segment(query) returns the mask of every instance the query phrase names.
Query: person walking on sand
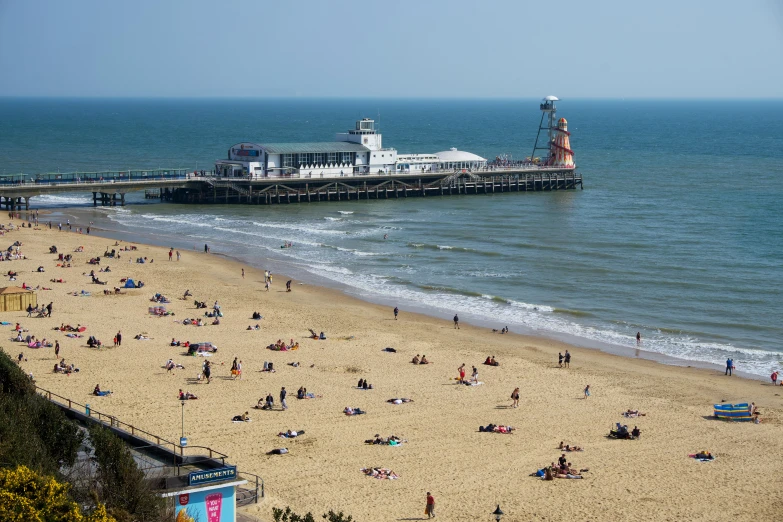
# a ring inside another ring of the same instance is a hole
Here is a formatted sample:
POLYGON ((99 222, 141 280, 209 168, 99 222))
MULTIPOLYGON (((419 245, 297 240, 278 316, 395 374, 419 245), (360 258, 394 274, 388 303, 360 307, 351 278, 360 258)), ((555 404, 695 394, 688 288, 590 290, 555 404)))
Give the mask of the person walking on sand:
POLYGON ((567 350, 566 350, 564 358, 565 367, 568 368, 570 368, 571 355, 569 351, 567 350))
POLYGON ((118 331, 116 335, 117 345, 117 346, 121 346, 122 338, 122 336, 121 331, 118 331))
POLYGON ((513 391, 511 395, 512 401, 512 408, 517 408, 519 404, 519 387, 516 387, 513 391))
POLYGON ((177 249, 176 254, 176 258, 178 263, 179 262, 181 258, 181 255, 179 251, 177 249))
POLYGON ((241 274, 243 280, 245 277, 245 272, 244 268, 241 269, 241 274))
POLYGON ((55 354, 56 358, 59 358, 60 348, 59 341, 56 341, 55 346, 55 354))
POLYGON ((428 515, 428 518, 432 518, 435 517, 435 501, 433 497, 430 492, 427 492, 426 497, 426 501, 425 514, 428 515))
POLYGON ((170 262, 173 260, 173 249, 170 248, 169 252, 168 253, 168 258, 170 262))
POLYGON ((465 363, 463 363, 458 369, 459 374, 459 378, 458 383, 463 384, 465 380, 465 363))
POLYGON ((204 247, 204 252, 207 253, 209 252, 209 249, 208 244, 205 244, 204 247))
POLYGON ((641 336, 640 332, 637 332, 636 335, 636 342, 637 346, 640 346, 641 342, 641 336))
POLYGON ((563 366, 563 362, 564 358, 561 352, 559 352, 558 357, 558 364, 561 369, 563 366))
POLYGON ((396 320, 398 319, 399 309, 396 305, 393 311, 394 315, 394 319, 396 320))
POLYGON ((208 384, 211 383, 211 365, 210 361, 205 361, 203 371, 203 375, 205 379, 206 379, 208 384))
POLYGON ((288 409, 287 404, 286 398, 287 394, 285 387, 282 387, 280 393, 280 398, 283 411, 288 409))
POLYGON ((456 313, 453 319, 455 329, 460 329, 459 324, 459 318, 457 314, 456 313))
POLYGON ((591 396, 590 390, 590 386, 589 384, 585 386, 584 393, 584 399, 586 399, 591 396))
POLYGON ((732 371, 734 368, 733 360, 729 357, 726 362, 726 368, 725 375, 732 376, 732 371))

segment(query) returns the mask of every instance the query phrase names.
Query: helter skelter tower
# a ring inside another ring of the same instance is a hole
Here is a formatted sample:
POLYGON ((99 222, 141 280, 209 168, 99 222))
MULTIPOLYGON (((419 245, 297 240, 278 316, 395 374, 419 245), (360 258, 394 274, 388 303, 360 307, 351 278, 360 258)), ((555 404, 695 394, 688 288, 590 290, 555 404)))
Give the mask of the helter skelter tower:
POLYGON ((573 159, 574 154, 570 147, 570 134, 567 129, 567 122, 563 117, 555 124, 557 110, 555 102, 560 100, 556 97, 551 95, 543 98, 540 108, 542 115, 538 132, 530 160, 535 161, 536 151, 546 151, 542 155, 545 159, 541 159, 541 165, 560 167, 567 169, 576 168, 573 159), (546 134, 546 145, 542 136, 543 130, 546 134), (542 145, 538 146, 540 141, 542 145))

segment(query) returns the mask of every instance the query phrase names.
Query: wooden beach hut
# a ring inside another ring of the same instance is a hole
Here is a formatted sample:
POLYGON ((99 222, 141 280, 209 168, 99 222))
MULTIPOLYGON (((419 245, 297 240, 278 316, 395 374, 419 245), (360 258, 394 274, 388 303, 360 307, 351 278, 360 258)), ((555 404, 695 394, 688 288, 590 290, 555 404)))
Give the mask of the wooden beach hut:
POLYGON ((0 312, 19 311, 25 311, 29 304, 37 308, 37 295, 33 290, 25 289, 18 287, 5 287, 0 289, 0 312))

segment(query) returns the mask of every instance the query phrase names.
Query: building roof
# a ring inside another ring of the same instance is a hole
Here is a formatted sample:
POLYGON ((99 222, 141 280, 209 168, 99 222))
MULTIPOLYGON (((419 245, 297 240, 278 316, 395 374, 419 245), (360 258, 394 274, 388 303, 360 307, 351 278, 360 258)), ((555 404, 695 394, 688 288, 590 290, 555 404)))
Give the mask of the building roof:
POLYGON ((33 292, 33 290, 31 289, 24 289, 20 287, 16 287, 14 286, 12 287, 6 287, 0 288, 0 294, 4 295, 9 294, 13 294, 33 292))
POLYGON ((544 98, 544 101, 559 101, 559 98, 555 97, 557 96, 549 95, 544 98))
POLYGON ((363 145, 349 142, 306 142, 304 143, 275 143, 259 144, 267 153, 274 154, 318 153, 351 152, 366 152, 370 150, 363 145))
POLYGON ((437 152, 437 156, 441 162, 484 162, 488 160, 472 153, 464 151, 460 151, 455 148, 452 148, 448 151, 437 152))

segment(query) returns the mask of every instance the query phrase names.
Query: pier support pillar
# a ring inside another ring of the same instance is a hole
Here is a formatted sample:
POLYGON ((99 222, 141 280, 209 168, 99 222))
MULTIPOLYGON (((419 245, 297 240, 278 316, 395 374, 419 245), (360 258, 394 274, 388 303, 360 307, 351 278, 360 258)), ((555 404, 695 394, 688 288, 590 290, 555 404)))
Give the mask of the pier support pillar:
POLYGON ((25 196, 24 199, 25 210, 29 210, 29 202, 30 198, 29 196, 25 196))

